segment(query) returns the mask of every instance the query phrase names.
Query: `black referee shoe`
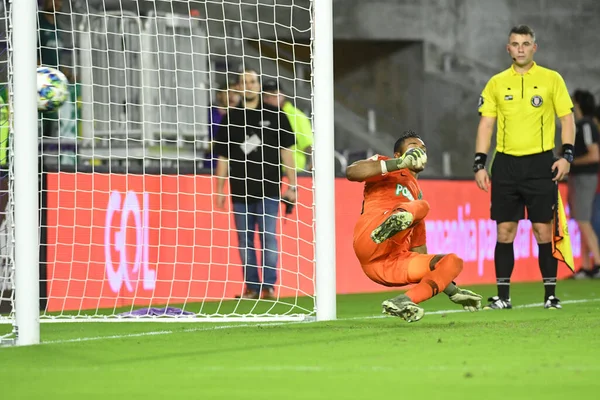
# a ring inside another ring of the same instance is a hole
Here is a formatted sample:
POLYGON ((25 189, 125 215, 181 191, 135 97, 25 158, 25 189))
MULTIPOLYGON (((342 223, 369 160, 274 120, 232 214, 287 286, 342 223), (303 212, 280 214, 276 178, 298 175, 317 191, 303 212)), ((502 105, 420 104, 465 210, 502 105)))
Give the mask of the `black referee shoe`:
POLYGON ((560 300, 554 296, 549 296, 546 300, 544 306, 545 309, 561 309, 562 307, 560 303, 560 300))
POLYGON ((512 305, 510 299, 502 299, 498 296, 496 296, 488 298, 489 304, 483 307, 483 309, 487 310, 492 309, 512 309, 512 305))

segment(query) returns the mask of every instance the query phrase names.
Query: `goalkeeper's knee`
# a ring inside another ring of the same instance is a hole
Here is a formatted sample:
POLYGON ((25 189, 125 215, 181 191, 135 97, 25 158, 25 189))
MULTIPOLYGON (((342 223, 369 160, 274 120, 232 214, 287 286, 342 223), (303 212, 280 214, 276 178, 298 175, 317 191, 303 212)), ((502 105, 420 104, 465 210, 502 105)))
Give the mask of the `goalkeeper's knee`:
POLYGON ((463 260, 454 253, 449 253, 440 258, 435 267, 436 270, 441 270, 443 269, 445 273, 451 275, 452 277, 451 281, 453 281, 461 272, 463 268, 463 260))

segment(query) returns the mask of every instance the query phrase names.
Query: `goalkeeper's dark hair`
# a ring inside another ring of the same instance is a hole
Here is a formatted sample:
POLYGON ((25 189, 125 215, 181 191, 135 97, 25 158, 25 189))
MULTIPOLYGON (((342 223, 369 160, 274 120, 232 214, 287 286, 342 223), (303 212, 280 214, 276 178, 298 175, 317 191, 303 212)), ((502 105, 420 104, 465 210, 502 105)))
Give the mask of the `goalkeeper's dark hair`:
POLYGON ((510 31, 508 36, 511 37, 509 36, 513 34, 526 35, 530 35, 532 38, 534 43, 536 39, 535 34, 535 33, 533 29, 526 25, 519 25, 512 27, 510 31))
POLYGON ((395 142, 394 147, 394 152, 399 152, 399 151, 403 144, 406 139, 412 138, 416 138, 422 140, 422 138, 415 132, 411 130, 406 130, 408 131, 404 131, 402 136, 395 142))

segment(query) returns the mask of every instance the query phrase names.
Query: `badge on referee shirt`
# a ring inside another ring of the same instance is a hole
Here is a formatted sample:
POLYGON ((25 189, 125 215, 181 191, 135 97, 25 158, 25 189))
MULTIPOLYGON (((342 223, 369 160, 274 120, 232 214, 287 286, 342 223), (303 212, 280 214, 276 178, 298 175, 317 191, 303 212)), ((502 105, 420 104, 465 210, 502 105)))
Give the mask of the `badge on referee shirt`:
POLYGON ((536 107, 540 107, 543 103, 543 99, 541 96, 537 95, 536 95, 531 98, 531 102, 532 106, 536 107))

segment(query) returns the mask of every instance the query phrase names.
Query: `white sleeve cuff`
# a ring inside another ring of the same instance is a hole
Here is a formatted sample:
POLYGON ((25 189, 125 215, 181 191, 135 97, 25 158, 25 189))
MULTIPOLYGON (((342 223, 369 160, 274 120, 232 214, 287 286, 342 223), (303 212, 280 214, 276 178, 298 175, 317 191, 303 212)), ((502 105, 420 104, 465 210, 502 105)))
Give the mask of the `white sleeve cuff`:
POLYGON ((388 172, 386 164, 387 163, 383 160, 381 160, 380 163, 381 167, 382 175, 386 175, 388 172))

